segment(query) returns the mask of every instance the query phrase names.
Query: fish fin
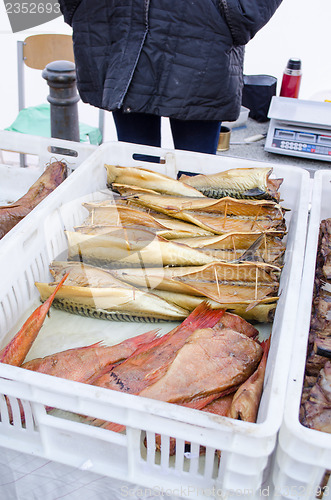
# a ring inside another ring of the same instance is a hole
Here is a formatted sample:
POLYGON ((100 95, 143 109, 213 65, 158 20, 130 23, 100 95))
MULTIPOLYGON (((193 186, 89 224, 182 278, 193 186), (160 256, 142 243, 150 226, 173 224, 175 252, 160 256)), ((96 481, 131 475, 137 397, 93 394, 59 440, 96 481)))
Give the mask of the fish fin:
POLYGON ((48 311, 54 299, 56 294, 58 291, 62 286, 64 282, 67 278, 69 274, 69 271, 68 274, 67 272, 56 286, 54 291, 52 293, 44 302, 40 308, 43 308, 43 306, 46 306, 47 310, 48 311))
POLYGON ((17 366, 20 366, 23 362, 41 328, 57 292, 69 274, 67 273, 58 284, 53 292, 44 303, 37 307, 34 311, 24 323, 20 330, 18 332, 12 339, 0 352, 0 362, 17 366), (30 335, 26 335, 28 331, 30 335))
MULTIPOLYGON (((151 345, 154 346, 154 341, 163 338, 161 337, 151 338, 158 333, 160 329, 156 329, 149 331, 136 337, 127 339, 117 345, 125 344, 131 341, 137 347, 132 353, 132 354, 114 364, 105 366, 102 370, 98 371, 87 383, 92 384, 97 380, 108 373, 116 366, 122 363, 128 359, 136 355, 149 349, 151 345)), ((100 347, 104 347, 102 344, 100 347)))
POLYGON ((126 428, 127 427, 121 424, 110 422, 105 421, 101 419, 92 417, 86 417, 86 422, 94 426, 105 429, 110 430, 114 432, 121 432, 125 430, 126 428))
POLYGON ((163 335, 164 336, 157 337, 150 342, 145 343, 140 346, 133 354, 136 355, 142 352, 161 345, 171 336, 175 334, 179 330, 177 329, 188 328, 192 331, 199 328, 206 328, 215 326, 220 320, 225 313, 225 309, 212 309, 206 300, 196 307, 178 327, 176 327, 171 331, 163 335))
POLYGON ((92 344, 85 346, 79 347, 77 348, 82 350, 84 349, 88 349, 92 348, 97 347, 107 348, 109 346, 105 344, 104 343, 103 339, 92 344))
POLYGON ((179 405, 182 406, 200 410, 213 401, 220 396, 217 394, 213 394, 208 396, 199 398, 188 402, 182 403, 179 405))
POLYGON ((125 425, 109 422, 105 422, 104 424, 99 427, 119 433, 124 431, 126 430, 126 426, 125 425))
POLYGON ((271 342, 271 337, 269 337, 269 338, 265 340, 260 342, 260 344, 262 348, 265 355, 266 356, 268 356, 271 342))
POLYGON ((180 406, 182 406, 200 410, 202 409, 209 404, 214 401, 214 400, 232 393, 236 391, 237 390, 239 386, 237 385, 238 386, 231 387, 221 392, 216 393, 206 396, 198 397, 188 402, 180 403, 180 406))
POLYGON ((214 309, 209 305, 208 301, 204 301, 198 305, 182 323, 180 326, 183 327, 190 326, 190 328, 204 328, 213 327, 221 319, 225 312, 225 309, 214 309))
POLYGON ((262 301, 257 300, 252 302, 246 307, 245 312, 246 312, 250 311, 252 309, 260 303, 262 301))
POLYGON ((266 195, 266 191, 261 189, 257 187, 253 188, 245 191, 243 191, 242 196, 247 196, 245 197, 253 198, 262 197, 266 195))
POLYGON ((123 344, 129 343, 132 344, 137 347, 137 351, 141 348, 146 348, 146 345, 149 344, 158 338, 161 338, 156 336, 158 332, 159 333, 160 329, 159 327, 158 329, 154 329, 137 336, 123 341, 123 344))
POLYGON ((262 233, 239 258, 229 262, 233 263, 237 263, 245 261, 258 262, 256 261, 262 262, 266 262, 260 257, 256 257, 256 252, 260 246, 262 241, 264 238, 264 233, 262 233))
POLYGON ((110 365, 106 365, 105 367, 98 371, 92 376, 88 379, 85 380, 84 383, 92 385, 99 379, 108 373, 116 366, 122 362, 119 361, 118 363, 114 363, 110 365))
POLYGON ((22 205, 15 203, 11 205, 0 206, 0 210, 10 209, 19 207, 22 205))
POLYGON ((200 174, 191 172, 183 171, 179 170, 177 175, 177 179, 185 182, 185 178, 187 178, 192 177, 198 175, 202 175, 200 174))
MULTIPOLYGON (((246 307, 245 312, 247 312, 254 308, 256 306, 263 302, 265 298, 269 298, 267 297, 257 300, 253 301, 246 307)), ((277 298, 276 296, 272 298, 276 301, 275 302, 278 300, 278 296, 277 298)))
POLYGON ((257 367, 247 380, 240 386, 234 396, 229 413, 229 416, 234 419, 252 422, 256 422, 256 419, 261 398, 263 386, 268 353, 270 345, 270 337, 266 340, 261 342, 260 344, 263 349, 263 354, 257 367))
POLYGON ((167 335, 166 333, 164 336, 156 337, 150 341, 137 346, 137 348, 131 356, 129 356, 130 358, 139 354, 146 351, 159 346, 164 342, 167 335))

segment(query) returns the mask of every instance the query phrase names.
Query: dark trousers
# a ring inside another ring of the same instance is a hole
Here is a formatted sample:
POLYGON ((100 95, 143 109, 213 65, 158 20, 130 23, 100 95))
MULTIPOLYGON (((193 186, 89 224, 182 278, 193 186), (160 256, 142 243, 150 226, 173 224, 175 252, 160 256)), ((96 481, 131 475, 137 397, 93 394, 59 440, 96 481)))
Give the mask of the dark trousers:
MULTIPOLYGON (((192 120, 187 121, 170 118, 170 125, 175 149, 205 153, 216 154, 220 131, 221 122, 217 121, 192 120)), ((159 147, 161 146, 161 117, 154 115, 139 113, 123 113, 121 109, 120 110, 112 111, 119 141, 121 141, 159 147)))

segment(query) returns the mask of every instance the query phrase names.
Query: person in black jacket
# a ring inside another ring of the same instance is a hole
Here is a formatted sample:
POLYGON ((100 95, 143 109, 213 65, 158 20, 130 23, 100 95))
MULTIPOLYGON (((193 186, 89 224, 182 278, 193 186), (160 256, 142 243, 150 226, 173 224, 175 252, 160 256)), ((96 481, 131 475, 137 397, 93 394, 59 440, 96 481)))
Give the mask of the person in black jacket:
POLYGON ((221 122, 237 120, 240 112, 243 78, 244 46, 270 19, 283 0, 97 0, 59 0, 65 22, 72 26, 78 90, 82 101, 103 109, 112 111, 119 140, 155 146, 161 146, 161 117, 169 117, 175 148, 216 154, 221 122))

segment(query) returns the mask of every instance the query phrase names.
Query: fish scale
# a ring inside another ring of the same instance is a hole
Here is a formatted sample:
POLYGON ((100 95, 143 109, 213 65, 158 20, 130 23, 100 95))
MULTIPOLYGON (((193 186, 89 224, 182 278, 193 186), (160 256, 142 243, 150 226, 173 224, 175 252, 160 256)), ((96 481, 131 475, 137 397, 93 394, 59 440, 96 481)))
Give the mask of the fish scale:
POLYGON ((279 195, 278 190, 284 179, 274 179, 270 178, 273 169, 269 167, 261 168, 242 168, 232 169, 214 174, 208 175, 201 174, 192 176, 183 174, 180 177, 179 181, 190 186, 195 188, 207 197, 219 199, 226 196, 230 196, 237 199, 261 199, 279 201, 279 195))
POLYGON ((215 199, 219 199, 225 197, 230 197, 238 199, 252 199, 263 200, 261 199, 268 200, 274 200, 274 198, 264 191, 258 189, 246 191, 233 190, 229 189, 225 190, 214 188, 210 188, 200 188, 199 191, 207 197, 215 199))
POLYGON ((165 319, 157 318, 150 315, 145 317, 130 314, 126 314, 119 312, 110 312, 99 310, 92 309, 85 306, 81 306, 70 304, 64 301, 58 300, 52 304, 54 308, 87 317, 106 320, 115 321, 135 322, 148 323, 155 323, 159 322, 168 321, 165 319))

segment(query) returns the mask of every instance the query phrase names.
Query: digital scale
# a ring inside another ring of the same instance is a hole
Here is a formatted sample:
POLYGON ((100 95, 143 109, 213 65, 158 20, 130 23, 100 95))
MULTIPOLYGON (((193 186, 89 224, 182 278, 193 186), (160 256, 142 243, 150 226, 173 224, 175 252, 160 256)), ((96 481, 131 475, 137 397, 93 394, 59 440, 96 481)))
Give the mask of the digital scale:
POLYGON ((296 99, 297 98, 277 97, 272 97, 268 115, 270 122, 265 144, 265 150, 270 152, 313 159, 318 160, 331 161, 331 103, 296 99))

